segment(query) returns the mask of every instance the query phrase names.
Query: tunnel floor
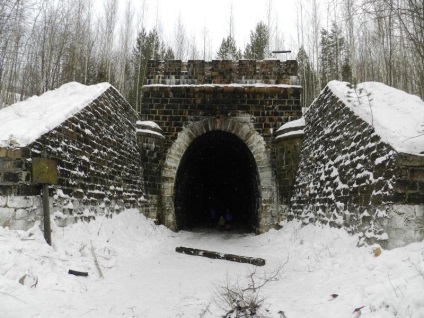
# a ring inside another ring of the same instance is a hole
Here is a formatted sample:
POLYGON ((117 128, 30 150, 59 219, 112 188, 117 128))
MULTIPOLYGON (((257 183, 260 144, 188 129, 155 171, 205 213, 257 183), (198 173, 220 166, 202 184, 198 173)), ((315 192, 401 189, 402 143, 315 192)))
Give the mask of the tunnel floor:
POLYGON ((183 155, 177 172, 174 202, 178 230, 196 230, 201 231, 208 230, 244 232, 252 232, 257 225, 258 219, 259 186, 257 168, 252 154, 243 141, 231 133, 220 131, 212 131, 204 134, 194 140, 183 155), (221 217, 233 220, 221 226, 217 223, 221 217))

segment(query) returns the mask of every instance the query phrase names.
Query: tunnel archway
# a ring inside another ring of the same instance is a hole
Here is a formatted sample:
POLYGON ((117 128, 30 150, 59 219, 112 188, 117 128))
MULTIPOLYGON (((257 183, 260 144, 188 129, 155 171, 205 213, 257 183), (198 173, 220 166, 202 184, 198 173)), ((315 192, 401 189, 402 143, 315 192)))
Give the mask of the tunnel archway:
POLYGON ((205 133, 194 139, 185 152, 178 167, 175 183, 175 192, 174 201, 176 221, 178 229, 216 228, 216 220, 211 220, 210 212, 213 208, 217 213, 217 218, 221 214, 225 215, 226 210, 230 211, 233 217, 232 228, 244 232, 252 232, 258 225, 258 214, 260 193, 258 172, 255 160, 250 150, 242 140, 232 133, 219 130, 213 130, 205 133))
POLYGON ((168 150, 161 169, 161 186, 160 195, 158 199, 158 211, 157 216, 159 222, 172 230, 176 231, 181 230, 182 223, 177 221, 180 209, 175 206, 175 200, 177 193, 176 183, 177 173, 186 151, 197 138, 208 132, 219 131, 230 133, 239 138, 241 142, 245 144, 253 158, 257 169, 258 183, 258 196, 256 197, 257 215, 256 220, 252 220, 252 225, 256 233, 262 233, 271 228, 277 219, 278 211, 278 207, 276 203, 276 187, 275 180, 273 176, 270 152, 267 148, 264 138, 255 130, 251 124, 246 122, 224 116, 208 117, 208 118, 188 124, 183 130, 179 132, 177 138, 173 141, 168 150))

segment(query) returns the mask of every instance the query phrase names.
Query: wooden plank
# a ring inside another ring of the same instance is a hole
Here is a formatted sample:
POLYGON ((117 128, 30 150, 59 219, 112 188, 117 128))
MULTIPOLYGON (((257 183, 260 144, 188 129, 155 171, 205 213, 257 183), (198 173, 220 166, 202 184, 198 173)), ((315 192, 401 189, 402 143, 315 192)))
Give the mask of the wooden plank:
POLYGON ((218 259, 226 260, 235 262, 251 264, 257 266, 264 266, 266 262, 264 259, 259 258, 255 258, 237 255, 231 254, 225 254, 212 251, 191 248, 185 247, 176 247, 176 252, 189 255, 207 257, 207 258, 218 259))

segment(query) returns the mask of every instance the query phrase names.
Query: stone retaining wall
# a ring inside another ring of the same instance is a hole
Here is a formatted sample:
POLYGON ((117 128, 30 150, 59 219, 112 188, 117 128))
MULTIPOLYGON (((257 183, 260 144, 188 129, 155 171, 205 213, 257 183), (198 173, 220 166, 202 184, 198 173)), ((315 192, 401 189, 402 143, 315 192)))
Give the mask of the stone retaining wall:
POLYGON ((306 124, 304 141, 299 168, 288 218, 299 218, 305 223, 319 222, 345 228, 352 233, 360 233, 362 241, 372 242, 377 241, 387 247, 395 247, 424 238, 424 228, 420 223, 423 219, 424 188, 423 177, 424 160, 422 156, 398 153, 389 145, 381 140, 380 136, 375 132, 373 127, 358 117, 331 92, 328 86, 311 106, 305 115, 306 124), (411 222, 405 227, 408 218, 413 218, 418 222, 411 222), (394 217, 403 214, 401 222, 394 217))
POLYGON ((3 220, 3 224, 20 220, 24 209, 32 216, 28 218, 28 227, 35 219, 40 218, 39 206, 41 186, 31 184, 31 162, 33 157, 40 157, 41 151, 45 151, 48 158, 58 162, 59 181, 57 185, 50 186, 51 212, 60 225, 64 225, 81 217, 92 218, 99 214, 110 215, 127 207, 136 207, 144 204, 143 191, 143 176, 139 149, 137 144, 135 124, 138 116, 115 88, 111 87, 79 112, 26 147, 18 149, 8 148, 0 148, 0 204, 0 216, 3 220), (9 206, 15 196, 19 196, 34 203, 30 206, 16 207, 9 206))

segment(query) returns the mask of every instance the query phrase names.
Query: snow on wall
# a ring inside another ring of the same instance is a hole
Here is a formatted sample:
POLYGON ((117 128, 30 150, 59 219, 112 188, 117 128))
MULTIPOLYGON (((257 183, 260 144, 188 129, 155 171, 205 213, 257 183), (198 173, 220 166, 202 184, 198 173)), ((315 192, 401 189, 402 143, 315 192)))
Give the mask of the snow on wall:
MULTIPOLYGON (((392 140, 384 130, 378 130, 380 113, 376 102, 382 98, 378 94, 387 94, 386 90, 375 84, 379 88, 369 96, 375 99, 375 111, 373 115, 373 121, 369 122, 358 115, 358 109, 340 95, 341 87, 347 83, 331 82, 321 93, 305 114, 306 125, 304 141, 289 217, 301 219, 305 223, 319 222, 345 228, 353 233, 360 233, 362 241, 378 241, 388 247, 398 246, 424 238, 424 230, 419 225, 422 215, 424 200, 424 156, 401 153, 387 142, 392 140), (409 222, 407 227, 396 219, 395 215, 402 217, 405 205, 413 208, 407 214, 410 220, 414 218, 419 221, 409 222), (388 233, 393 234, 389 239, 388 233)), ((411 125, 415 125, 414 115, 410 113, 411 125)), ((417 152, 414 145, 411 152, 417 152)), ((393 105, 395 110, 401 106, 393 105)))
POLYGON ((9 147, 7 146, 20 147, 25 146, 56 127, 82 109, 95 99, 111 86, 109 83, 104 83, 88 86, 75 82, 70 82, 55 90, 49 91, 40 96, 33 96, 24 101, 9 106, 0 110, 0 147, 9 147))
POLYGON ((190 60, 186 63, 179 60, 168 60, 166 61, 152 60, 148 62, 148 68, 146 80, 147 84, 180 85, 227 84, 237 83, 245 85, 264 84, 296 84, 297 80, 297 61, 293 60, 282 61, 275 59, 270 59, 266 60, 241 60, 237 61, 227 60, 215 60, 208 62, 201 60, 190 60))
MULTIPOLYGON (((11 198, 18 196, 25 197, 34 197, 34 203, 39 199, 41 186, 31 184, 31 161, 33 157, 39 157, 42 150, 47 153, 47 157, 58 162, 59 177, 58 184, 50 187, 51 202, 51 213, 60 225, 65 225, 79 218, 92 218, 99 214, 110 215, 127 207, 136 207, 144 204, 143 189, 143 175, 136 135, 136 126, 137 114, 115 89, 109 85, 99 85, 103 88, 107 86, 106 90, 95 98, 81 99, 89 102, 85 105, 77 104, 78 111, 71 116, 68 107, 56 109, 55 117, 64 119, 61 123, 23 147, 18 148, 6 147, 0 148, 0 197, 5 203, 0 208, 0 216, 9 220, 19 220, 20 208, 9 206, 11 198)), ((30 214, 34 215, 32 206, 24 209, 30 214)), ((29 217, 28 222, 33 222, 35 217, 29 217)), ((76 89, 73 94, 80 95, 76 89)), ((72 84, 72 89, 79 85, 72 84)), ((69 98, 65 91, 64 98, 69 98)), ((37 107, 42 104, 34 103, 37 107)), ((37 99, 44 100, 43 96, 37 99)), ((39 211, 34 214, 38 217, 39 211)), ((49 126, 44 125, 43 129, 49 126)), ((86 90, 83 86, 82 91, 86 90)))
POLYGON ((424 154, 424 101, 418 97, 388 86, 382 83, 374 82, 368 82, 359 84, 355 87, 345 82, 331 81, 328 85, 334 94, 357 115, 369 124, 373 126, 382 140, 394 147, 397 151, 415 154, 424 154))

